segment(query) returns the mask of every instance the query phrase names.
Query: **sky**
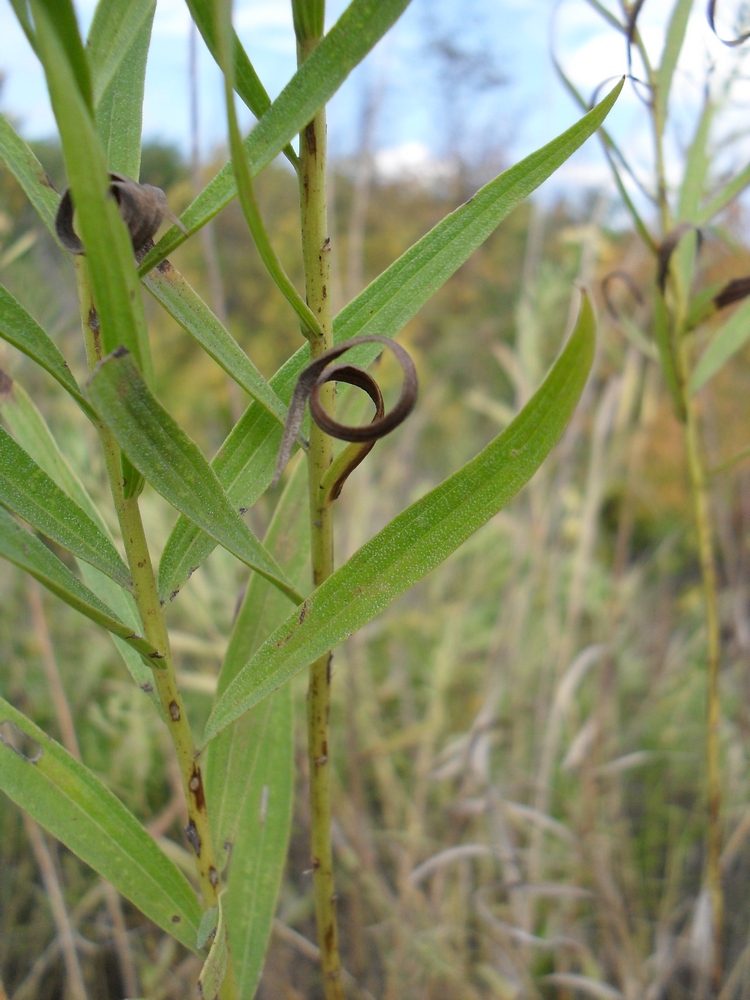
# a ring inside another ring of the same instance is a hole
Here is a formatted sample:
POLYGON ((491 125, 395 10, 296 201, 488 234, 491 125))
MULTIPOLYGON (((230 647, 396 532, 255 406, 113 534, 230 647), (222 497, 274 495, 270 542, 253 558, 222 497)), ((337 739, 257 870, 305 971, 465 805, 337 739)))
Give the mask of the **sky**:
MULTIPOLYGON (((388 175, 409 170, 423 176, 440 175, 454 151, 506 165, 525 156, 574 123, 581 114, 560 83, 550 57, 550 46, 587 99, 603 83, 602 95, 627 68, 625 42, 582 0, 413 0, 403 16, 334 97, 329 110, 330 147, 334 156, 349 156, 359 147, 364 108, 374 107, 372 138, 379 170, 388 175), (462 58, 450 60, 439 54, 447 50, 462 58)), ((189 18, 184 0, 158 0, 148 67, 144 111, 144 136, 173 143, 187 153, 191 142, 188 84, 189 18)), ((15 20, 9 0, 0 0, 0 70, 5 76, 0 108, 12 116, 27 139, 54 135, 54 124, 40 68, 15 20)), ((234 0, 234 25, 270 95, 276 97, 295 70, 295 49, 289 0, 234 0)), ((697 0, 691 18, 685 57, 674 80, 678 99, 671 170, 676 170, 680 152, 688 143, 692 120, 701 103, 706 67, 713 65, 713 86, 718 87, 737 58, 714 39, 705 22, 705 3, 697 0)), ((211 57, 199 39, 199 144, 204 160, 225 142, 224 113, 219 75, 211 57)), ((607 126, 645 171, 651 152, 644 107, 630 87, 612 112, 607 126)), ((590 142, 546 186, 554 194, 608 183, 607 166, 595 140, 590 142)), ((672 0, 645 0, 638 26, 657 63, 672 0)), ((80 26, 85 34, 95 7, 94 0, 75 0, 80 26)), ((328 0, 327 20, 329 27, 345 7, 345 0, 328 0)), ((244 108, 243 128, 251 127, 252 117, 244 108)))

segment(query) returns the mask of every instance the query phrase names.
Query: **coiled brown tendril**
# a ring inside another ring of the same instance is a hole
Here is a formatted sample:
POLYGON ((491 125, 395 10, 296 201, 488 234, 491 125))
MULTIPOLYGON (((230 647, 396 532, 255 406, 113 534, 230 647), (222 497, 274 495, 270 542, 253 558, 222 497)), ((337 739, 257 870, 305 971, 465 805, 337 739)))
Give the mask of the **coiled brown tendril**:
MULTIPOLYGON (((129 231, 134 251, 139 252, 152 239, 165 217, 187 235, 184 225, 168 208, 164 190, 148 184, 141 184, 119 173, 110 172, 110 193, 117 202, 120 213, 129 231)), ((57 236, 64 248, 74 254, 85 254, 85 248, 73 226, 74 205, 70 188, 65 188, 55 218, 55 228, 57 236)))
POLYGON ((303 421, 305 406, 309 399, 311 417, 324 432, 337 439, 360 444, 360 448, 346 449, 341 471, 329 489, 332 500, 338 496, 347 477, 369 452, 377 440, 391 432, 403 422, 415 406, 418 389, 416 370, 410 356, 402 346, 387 337, 372 335, 349 339, 324 352, 303 369, 294 389, 280 446, 272 486, 277 483, 289 459, 303 421), (350 349, 364 343, 381 343, 391 350, 402 369, 403 380, 400 398, 390 412, 385 413, 381 391, 372 375, 362 368, 347 364, 329 366, 350 349), (356 386, 368 393, 376 408, 375 415, 369 425, 349 426, 336 420, 323 408, 320 398, 320 388, 330 381, 345 382, 356 386))
POLYGON ((709 0, 707 7, 707 17, 709 26, 720 42, 729 47, 736 47, 742 44, 750 38, 750 30, 744 31, 739 35, 732 39, 726 39, 721 37, 718 32, 715 25, 716 4, 716 0, 709 0))

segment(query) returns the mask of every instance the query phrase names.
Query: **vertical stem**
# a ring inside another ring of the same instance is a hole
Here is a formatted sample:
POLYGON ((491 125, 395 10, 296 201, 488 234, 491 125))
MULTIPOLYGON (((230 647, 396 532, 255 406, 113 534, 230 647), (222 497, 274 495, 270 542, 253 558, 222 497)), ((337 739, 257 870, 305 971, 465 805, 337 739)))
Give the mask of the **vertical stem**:
MULTIPOLYGON (((189 820, 185 832, 196 857, 197 872, 205 907, 211 907, 217 903, 219 879, 208 820, 200 766, 195 757, 195 745, 182 698, 177 685, 164 612, 159 598, 157 585, 143 526, 137 497, 125 498, 123 491, 121 459, 119 449, 111 433, 103 424, 98 429, 111 490, 133 583, 133 591, 144 633, 161 655, 152 668, 154 681, 178 761, 189 820)), ((76 268, 82 325, 89 367, 93 367, 101 358, 101 348, 98 336, 98 326, 85 259, 76 258, 76 268)))
MULTIPOLYGON (((331 798, 329 736, 331 653, 326 653, 310 666, 308 700, 308 747, 310 766, 311 828, 311 847, 317 927, 326 1000, 344 1000, 339 952, 331 835, 331 798)), ((333 344, 330 296, 330 261, 326 206, 326 117, 323 108, 300 134, 300 171, 301 229, 307 303, 320 323, 321 334, 308 333, 312 357, 317 357, 333 344)), ((320 585, 333 571, 333 531, 331 506, 326 501, 320 483, 333 458, 333 441, 314 424, 311 428, 308 462, 313 580, 315 586, 320 585)), ((307 34, 304 29, 306 19, 294 13, 298 34, 298 61, 302 63, 319 42, 319 31, 307 34)), ((335 402, 333 383, 328 383, 321 394, 323 405, 333 413, 335 402)))
POLYGON ((720 660, 720 621, 718 607, 718 585, 714 552, 715 548, 710 510, 710 499, 700 435, 699 415, 696 403, 686 387, 688 367, 687 352, 683 342, 679 351, 681 387, 686 414, 685 438, 692 499, 701 568, 706 614, 707 653, 706 738, 707 841, 704 875, 706 889, 711 897, 713 946, 712 985, 717 995, 721 988, 724 908, 721 868, 722 828, 720 752, 720 705, 719 682, 720 660))

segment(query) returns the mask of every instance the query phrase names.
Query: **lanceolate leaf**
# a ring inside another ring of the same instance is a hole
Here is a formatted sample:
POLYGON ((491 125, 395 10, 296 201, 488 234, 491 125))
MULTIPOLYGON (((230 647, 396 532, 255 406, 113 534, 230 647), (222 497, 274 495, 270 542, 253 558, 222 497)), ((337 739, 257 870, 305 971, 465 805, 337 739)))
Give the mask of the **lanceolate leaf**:
POLYGON ((218 479, 199 449, 149 391, 129 353, 120 349, 102 361, 89 381, 89 392, 101 417, 111 429, 120 447, 140 473, 174 506, 242 561, 266 577, 296 602, 300 597, 271 556, 248 528, 225 494, 218 479))
POLYGON ((0 337, 21 351, 52 375, 75 400, 90 419, 95 420, 96 416, 83 394, 58 348, 42 328, 7 290, 0 285, 0 337))
POLYGON ((198 900, 185 877, 120 801, 83 765, 5 700, 0 699, 0 789, 11 799, 137 906, 145 915, 191 950, 195 950, 200 911, 198 900))
POLYGON ((166 310, 240 386, 282 426, 286 418, 286 407, 236 341, 184 278, 168 261, 164 261, 143 279, 145 285, 166 310))
POLYGON ((367 543, 311 595, 257 651, 215 704, 206 728, 205 739, 210 740, 301 669, 352 634, 445 559, 510 500, 532 476, 561 435, 577 403, 589 373, 594 351, 595 321, 588 297, 584 297, 575 332, 542 386, 504 432, 458 472, 396 517, 391 523, 367 543))
POLYGON ((145 318, 133 261, 132 245, 114 199, 109 196, 109 181, 106 162, 97 136, 91 112, 79 89, 77 79, 55 29, 55 18, 47 9, 54 0, 31 0, 35 18, 40 55, 43 62, 52 104, 59 130, 67 169, 76 209, 76 224, 85 247, 99 319, 103 349, 108 352, 123 344, 134 353, 146 377, 150 378, 150 362, 145 318))
POLYGON ((666 40, 659 68, 656 72, 655 105, 655 117, 659 127, 663 130, 666 118, 668 99, 673 77, 682 48, 690 14, 693 4, 693 0, 676 0, 667 30, 666 40))
POLYGON ((109 576, 122 587, 129 588, 131 584, 130 572, 111 542, 90 517, 51 479, 4 429, 0 428, 0 502, 68 551, 93 565, 109 576))
POLYGON ((91 70, 94 104, 97 105, 129 56, 141 31, 153 18, 156 0, 99 0, 87 38, 86 49, 91 70))
POLYGON ((18 182, 49 230, 54 237, 54 220, 59 202, 59 198, 44 168, 28 146, 15 131, 4 116, 0 113, 0 157, 18 182))
MULTIPOLYGON (((599 105, 563 134, 480 189, 472 199, 445 218, 376 279, 334 319, 334 340, 338 342, 364 333, 395 337, 407 322, 484 241, 516 206, 547 178, 599 127, 619 94, 621 83, 599 105)), ((211 464, 233 504, 250 507, 266 489, 272 479, 281 431, 258 407, 251 405, 229 436, 211 464)), ((182 518, 176 523, 163 554, 159 572, 159 590, 163 601, 179 590, 193 568, 200 566, 215 545, 182 518)), ((300 371, 309 361, 309 350, 305 345, 275 374, 270 387, 287 404, 300 371)), ((347 356, 347 362, 366 365, 378 355, 379 346, 365 345, 347 356)))
MULTIPOLYGON (((118 33, 111 40, 114 50, 113 58, 108 66, 108 73, 118 63, 112 76, 108 78, 106 87, 99 94, 96 89, 96 65, 92 64, 95 74, 96 127, 109 169, 137 180, 140 174, 142 115, 146 65, 156 0, 127 0, 121 7, 135 8, 133 23, 126 19, 127 48, 123 47, 126 42, 118 33), (137 23, 138 29, 135 33, 131 30, 137 23)), ((109 0, 103 0, 97 10, 107 19, 113 5, 109 0)), ((98 21, 95 16, 92 33, 98 21)))
MULTIPOLYGON (((368 53, 408 6, 409 0, 353 0, 313 53, 308 57, 246 139, 244 145, 251 173, 257 175, 307 125, 317 112, 339 88, 351 71, 368 53)), ((182 215, 181 219, 190 234, 200 228, 232 200, 236 193, 233 171, 228 163, 217 175, 182 215)), ((176 227, 172 227, 143 262, 140 273, 145 274, 187 238, 176 227)))
POLYGON ((709 345, 701 357, 691 377, 689 386, 691 393, 697 392, 721 367, 725 362, 745 344, 750 336, 750 299, 741 304, 724 324, 715 332, 709 345))
MULTIPOLYGON (((60 451, 43 417, 20 385, 0 372, 0 412, 19 444, 50 477, 63 490, 88 514, 102 532, 108 532, 99 512, 80 481, 60 451)), ((99 596, 134 633, 140 630, 138 613, 132 595, 88 563, 83 562, 80 567, 84 581, 91 591, 99 596)), ((153 688, 152 671, 136 650, 115 635, 109 633, 135 683, 147 694, 157 710, 161 713, 160 701, 153 688)))
POLYGON ((133 634, 132 629, 118 619, 114 613, 60 561, 42 541, 21 526, 4 508, 0 507, 0 555, 35 577, 39 582, 81 613, 96 623, 124 640, 142 655, 154 659, 154 665, 158 667, 158 655, 151 644, 144 638, 133 634))
MULTIPOLYGON (((254 996, 274 915, 277 895, 286 857, 291 821, 293 790, 293 726, 291 685, 285 685, 217 738, 209 747, 206 765, 206 786, 215 844, 229 847, 231 863, 224 905, 230 929, 231 953, 240 996, 254 996)), ((289 605, 283 596, 262 577, 253 574, 235 624, 219 678, 218 695, 223 693, 257 647, 286 617, 289 605)), ((276 508, 264 542, 294 582, 303 587, 308 562, 309 530, 306 465, 303 461, 297 466, 276 508)))

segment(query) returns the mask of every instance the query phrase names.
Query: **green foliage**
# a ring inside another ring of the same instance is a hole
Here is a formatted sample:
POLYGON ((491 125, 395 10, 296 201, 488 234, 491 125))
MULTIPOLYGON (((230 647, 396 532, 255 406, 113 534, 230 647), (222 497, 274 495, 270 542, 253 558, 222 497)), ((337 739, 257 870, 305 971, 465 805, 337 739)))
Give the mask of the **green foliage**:
MULTIPOLYGON (((310 547, 314 552, 316 492, 308 493, 302 473, 318 459, 299 463, 279 501, 267 495, 291 390, 311 356, 306 346, 288 358, 270 382, 166 256, 186 239, 173 227, 153 250, 136 239, 131 219, 111 194, 109 172, 140 175, 143 88, 154 0, 100 0, 84 47, 70 1, 34 0, 15 9, 40 58, 48 84, 84 255, 75 260, 83 338, 90 375, 83 394, 53 339, 10 292, 0 289, 0 334, 36 368, 51 374, 86 415, 85 434, 97 437, 117 524, 95 488, 87 492, 50 427, 18 383, 4 383, 1 410, 10 433, 0 429, 0 554, 113 636, 133 678, 154 699, 171 742, 188 818, 185 835, 194 859, 173 842, 162 851, 136 819, 93 773, 7 702, 0 702, 0 788, 184 947, 197 951, 214 936, 197 984, 202 996, 251 999, 258 984, 275 911, 292 823, 294 735, 292 675, 357 631, 457 550, 529 481, 563 433, 583 392, 594 354, 595 320, 586 294, 575 330, 546 380, 500 435, 441 484, 410 503, 323 582, 313 559, 318 586, 303 600, 310 547), (181 694, 175 659, 179 631, 170 638, 163 606, 218 544, 253 571, 226 650, 205 738, 212 740, 203 777, 190 724, 207 713, 181 694), (252 399, 212 463, 157 397, 139 277, 165 313, 179 325, 252 399), (141 516, 154 499, 141 491, 147 481, 178 516, 154 578, 149 545, 162 539, 141 516), (273 516, 263 545, 241 516, 260 499, 273 516), (36 741, 42 754, 26 756, 13 731, 36 741), (176 866, 196 863, 197 892, 176 866), (132 246, 147 252, 138 272, 132 246), (62 550, 59 557, 35 532, 62 550), (27 531, 4 507, 31 525, 27 531)), ((208 222, 237 194, 263 264, 310 334, 342 341, 361 335, 395 337, 517 206, 599 129, 621 91, 622 83, 568 131, 491 181, 398 257, 324 329, 323 311, 299 296, 265 230, 252 179, 282 150, 295 168, 305 169, 289 146, 407 7, 408 0, 354 0, 323 36, 323 5, 315 0, 293 5, 301 58, 299 69, 275 102, 271 102, 231 27, 230 4, 192 0, 190 11, 225 75, 231 160, 181 215, 190 236, 208 222), (234 88, 260 119, 243 142, 234 113, 234 88)), ((0 122, 0 156, 53 236, 59 199, 34 153, 3 118, 0 122)), ((347 364, 370 365, 380 348, 367 343, 349 352, 347 364)), ((65 735, 65 694, 52 684, 52 701, 65 735)), ((305 208, 323 215, 312 189, 302 185, 305 208)), ((320 924, 322 959, 336 933, 320 924)), ((304 246, 305 273, 324 250, 304 246)), ((340 998, 340 982, 328 975, 325 993, 340 998)), ((328 764, 328 736, 323 755, 310 761, 314 769, 328 764)), ((158 213, 150 234, 166 212, 151 192, 158 213)), ((143 160, 143 174, 165 166, 143 160)))

